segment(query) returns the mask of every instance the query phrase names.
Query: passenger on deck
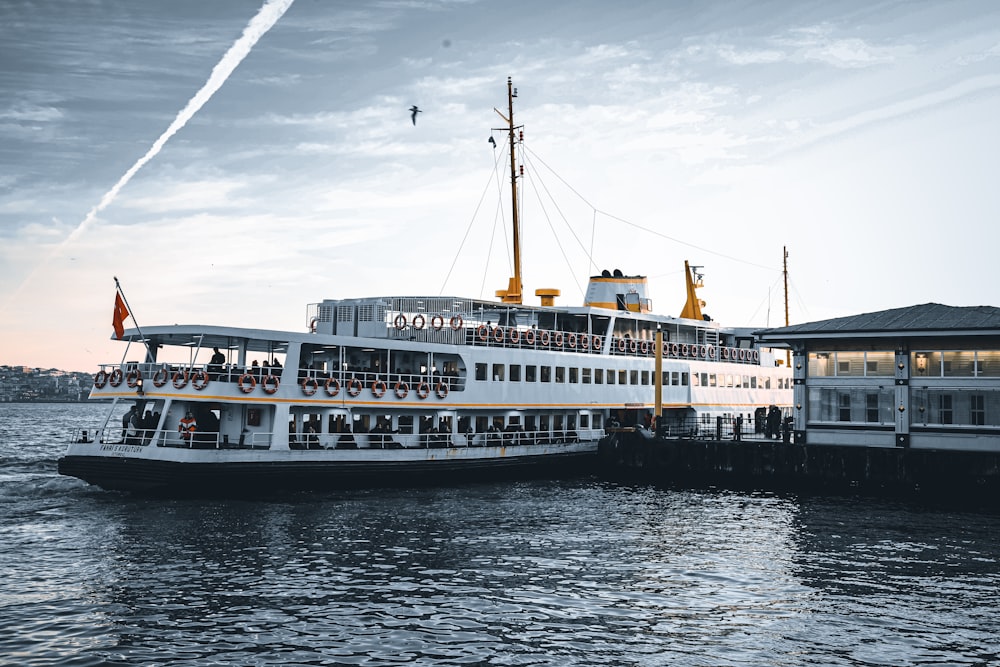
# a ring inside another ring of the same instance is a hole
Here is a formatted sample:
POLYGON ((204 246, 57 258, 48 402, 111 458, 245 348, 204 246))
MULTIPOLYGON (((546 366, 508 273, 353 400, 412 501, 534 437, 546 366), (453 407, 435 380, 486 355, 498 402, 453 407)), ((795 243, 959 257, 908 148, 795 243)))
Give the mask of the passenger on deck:
POLYGON ((214 353, 210 360, 208 368, 211 380, 217 380, 220 373, 221 373, 226 360, 224 354, 220 352, 219 347, 213 348, 214 353))
POLYGON ((181 419, 179 424, 178 429, 184 442, 190 444, 197 429, 197 423, 192 412, 188 411, 183 419, 181 419))
POLYGON ((154 420, 151 410, 146 410, 140 423, 141 444, 145 445, 148 444, 155 429, 157 424, 154 420))
POLYGON ((132 405, 128 412, 125 413, 122 418, 122 424, 121 441, 124 443, 133 417, 137 414, 138 410, 137 405, 132 405))
POLYGON ((261 370, 258 361, 254 360, 251 365, 251 372, 253 377, 259 381, 261 378, 261 370))

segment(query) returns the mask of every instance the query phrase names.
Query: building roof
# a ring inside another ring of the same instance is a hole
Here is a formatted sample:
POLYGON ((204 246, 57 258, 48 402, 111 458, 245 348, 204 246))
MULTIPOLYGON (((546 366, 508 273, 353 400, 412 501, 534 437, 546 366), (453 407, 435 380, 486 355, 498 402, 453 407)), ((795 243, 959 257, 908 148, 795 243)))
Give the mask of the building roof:
POLYGON ((763 339, 776 341, 807 338, 904 336, 925 335, 948 335, 1000 333, 1000 308, 989 306, 958 307, 932 303, 906 307, 763 330, 756 333, 763 339))

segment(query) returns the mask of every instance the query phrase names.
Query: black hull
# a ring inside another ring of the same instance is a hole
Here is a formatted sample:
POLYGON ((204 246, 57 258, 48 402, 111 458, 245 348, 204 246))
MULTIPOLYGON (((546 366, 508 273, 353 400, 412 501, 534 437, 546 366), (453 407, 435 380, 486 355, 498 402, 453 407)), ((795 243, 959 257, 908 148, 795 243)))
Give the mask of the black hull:
POLYGON ((397 486, 418 486, 479 481, 552 477, 581 474, 593 471, 597 460, 596 452, 574 453, 469 460, 328 462, 311 461, 199 463, 185 463, 135 458, 66 455, 58 460, 59 474, 75 477, 104 489, 151 495, 183 496, 196 495, 257 496, 290 491, 310 491, 397 486))

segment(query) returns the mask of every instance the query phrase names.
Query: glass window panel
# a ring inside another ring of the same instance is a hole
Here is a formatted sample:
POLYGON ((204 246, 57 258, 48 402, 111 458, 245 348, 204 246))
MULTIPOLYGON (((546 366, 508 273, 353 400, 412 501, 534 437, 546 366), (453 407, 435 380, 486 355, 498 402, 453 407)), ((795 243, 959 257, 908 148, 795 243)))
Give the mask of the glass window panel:
POLYGON ((864 362, 865 352, 842 351, 836 353, 837 369, 836 375, 852 377, 859 376, 863 376, 865 368, 864 362))
POLYGON ((977 357, 979 361, 979 375, 987 377, 1000 377, 1000 351, 989 350, 977 351, 977 357))
POLYGON ((944 376, 949 377, 970 377, 974 375, 974 351, 946 351, 942 353, 944 376))
POLYGON ((810 352, 808 355, 808 374, 815 377, 830 376, 834 376, 832 363, 833 359, 833 353, 829 352, 810 352))
POLYGON ((895 375, 895 371, 894 367, 895 361, 895 354, 891 351, 870 351, 866 353, 865 367, 867 376, 890 377, 895 375))

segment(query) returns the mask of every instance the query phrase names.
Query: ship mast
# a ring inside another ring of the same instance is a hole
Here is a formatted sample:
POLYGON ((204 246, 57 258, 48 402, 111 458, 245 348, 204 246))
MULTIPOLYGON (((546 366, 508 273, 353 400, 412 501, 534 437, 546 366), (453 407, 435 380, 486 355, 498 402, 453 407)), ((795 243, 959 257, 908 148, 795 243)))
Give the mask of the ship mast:
POLYGON ((504 303, 522 304, 521 258, 517 188, 517 171, 515 151, 515 129, 513 113, 513 100, 517 95, 517 91, 512 85, 511 77, 508 77, 508 115, 504 116, 499 110, 494 109, 507 123, 507 129, 509 136, 512 207, 513 261, 513 276, 509 280, 507 290, 496 290, 496 296, 501 298, 504 303))
MULTIPOLYGON (((784 291, 785 327, 790 326, 789 313, 788 273, 788 263, 787 265, 788 255, 787 246, 783 246, 783 269, 784 291)), ((790 367, 790 349, 786 351, 786 367, 790 367)))

